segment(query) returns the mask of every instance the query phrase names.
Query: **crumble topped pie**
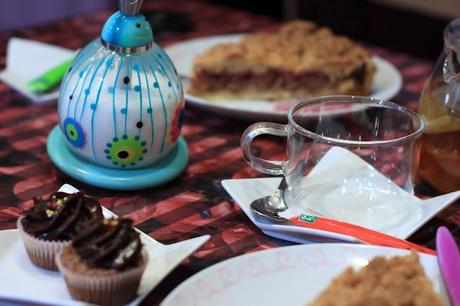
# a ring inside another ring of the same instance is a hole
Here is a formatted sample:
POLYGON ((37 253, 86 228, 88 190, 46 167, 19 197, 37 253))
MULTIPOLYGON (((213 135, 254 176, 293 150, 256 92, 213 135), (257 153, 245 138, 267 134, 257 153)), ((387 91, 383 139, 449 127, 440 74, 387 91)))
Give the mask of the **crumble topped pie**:
POLYGON ((414 252, 407 256, 398 256, 388 259, 384 257, 377 257, 370 261, 369 264, 358 271, 349 268, 333 280, 330 284, 309 306, 425 306, 443 306, 442 298, 433 290, 431 282, 425 274, 424 270, 419 261, 418 254, 414 252))
POLYGON ((346 37, 334 35, 330 29, 305 21, 294 21, 284 25, 275 33, 258 33, 246 35, 238 43, 224 43, 215 46, 195 58, 189 93, 212 100, 217 100, 233 98, 258 99, 299 99, 322 95, 341 94, 368 95, 370 89, 375 68, 370 55, 367 51, 346 37))

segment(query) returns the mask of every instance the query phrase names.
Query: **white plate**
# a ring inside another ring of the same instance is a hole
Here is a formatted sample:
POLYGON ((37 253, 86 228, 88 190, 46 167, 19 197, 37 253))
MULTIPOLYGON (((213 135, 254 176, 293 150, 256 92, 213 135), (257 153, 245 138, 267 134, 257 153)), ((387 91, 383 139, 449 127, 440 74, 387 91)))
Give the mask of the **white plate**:
MULTIPOLYGON (((285 120, 288 111, 296 102, 279 102, 262 100, 258 101, 244 100, 232 101, 210 102, 204 99, 186 93, 185 98, 190 104, 205 110, 226 116, 240 118, 255 120, 274 120, 278 121, 285 120)), ((238 42, 244 34, 229 35, 213 36, 189 40, 185 41, 169 46, 165 50, 174 63, 179 74, 183 78, 184 88, 188 87, 188 78, 191 74, 193 61, 195 57, 209 48, 217 44, 228 42, 238 42)), ((371 97, 388 100, 394 97, 399 91, 402 85, 402 81, 400 73, 391 63, 380 57, 374 55, 373 60, 377 68, 372 87, 371 97)))
MULTIPOLYGON (((0 305, 9 304, 5 301, 9 299, 17 302, 17 304, 31 302, 39 304, 56 305, 84 305, 86 304, 72 299, 68 292, 64 281, 59 273, 42 269, 32 264, 29 260, 17 229, 0 231, 0 269, 2 277, 8 277, 8 281, 0 281, 0 305)), ((128 305, 138 305, 148 294, 168 273, 209 239, 209 235, 203 236, 169 245, 164 245, 141 232, 140 238, 149 256, 149 261, 142 278, 137 298, 128 305)), ((64 185, 60 190, 69 193, 77 191, 71 185, 64 185)), ((104 214, 107 217, 115 215, 104 207, 104 214)))
MULTIPOLYGON (((440 211, 460 198, 460 191, 454 192, 424 200, 420 199, 400 188, 356 155, 345 149, 338 147, 333 147, 323 157, 303 181, 304 186, 308 186, 306 197, 282 213, 283 217, 289 218, 303 213, 312 214, 318 213, 325 217, 357 224, 403 239, 408 237, 440 211), (357 186, 365 186, 358 190, 357 186)), ((250 202, 273 193, 279 185, 281 178, 238 179, 222 180, 223 187, 240 207, 253 223, 269 236, 300 243, 307 243, 317 236, 330 239, 335 239, 352 242, 359 242, 355 238, 339 234, 301 227, 276 224, 254 215, 250 208, 250 202)))
MULTIPOLYGON (((408 251, 382 247, 333 243, 329 244, 301 245, 278 248, 245 255, 230 259, 215 265, 202 271, 188 279, 168 295, 161 305, 166 306, 218 306, 251 305, 277 306, 281 305, 304 306, 311 301, 329 284, 332 279, 343 271, 346 267, 351 266, 356 269, 365 266, 371 258, 380 255, 384 256, 407 255, 408 251)), ((426 274, 432 281, 434 290, 439 292, 448 306, 447 298, 438 267, 436 257, 428 255, 421 254, 420 259, 426 274)))
POLYGON ((12 87, 35 103, 43 103, 53 101, 57 99, 59 92, 59 87, 50 92, 45 94, 35 94, 27 85, 28 82, 38 77, 49 69, 53 68, 74 56, 75 51, 67 49, 57 46, 20 38, 11 38, 8 43, 7 52, 6 69, 0 72, 0 79, 12 87))

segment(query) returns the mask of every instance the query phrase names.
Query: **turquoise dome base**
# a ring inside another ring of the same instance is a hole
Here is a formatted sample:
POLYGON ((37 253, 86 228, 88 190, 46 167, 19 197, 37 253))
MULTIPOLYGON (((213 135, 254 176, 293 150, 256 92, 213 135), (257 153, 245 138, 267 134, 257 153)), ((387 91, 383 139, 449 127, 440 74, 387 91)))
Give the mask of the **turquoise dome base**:
POLYGON ((187 165, 189 157, 187 145, 183 137, 179 138, 177 143, 170 153, 158 162, 145 168, 133 170, 122 170, 106 168, 92 164, 77 157, 69 151, 65 142, 65 137, 57 125, 51 132, 47 141, 47 151, 50 158, 55 165, 63 172, 77 180, 98 187, 116 190, 135 190, 144 189, 160 185, 172 180, 181 174, 187 165))

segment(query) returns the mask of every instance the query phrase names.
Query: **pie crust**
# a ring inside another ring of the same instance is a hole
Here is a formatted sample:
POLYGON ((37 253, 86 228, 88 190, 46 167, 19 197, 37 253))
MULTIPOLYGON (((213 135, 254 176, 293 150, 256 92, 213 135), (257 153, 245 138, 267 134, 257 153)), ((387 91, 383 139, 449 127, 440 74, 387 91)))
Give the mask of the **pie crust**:
POLYGON ((225 43, 214 46, 198 56, 194 60, 191 82, 188 93, 213 100, 219 100, 233 98, 242 99, 267 99, 271 100, 288 99, 299 99, 322 95, 339 94, 369 95, 373 76, 376 69, 367 50, 345 37, 333 34, 330 29, 318 26, 312 22, 304 21, 294 21, 283 25, 276 33, 258 33, 246 35, 238 43, 225 43))

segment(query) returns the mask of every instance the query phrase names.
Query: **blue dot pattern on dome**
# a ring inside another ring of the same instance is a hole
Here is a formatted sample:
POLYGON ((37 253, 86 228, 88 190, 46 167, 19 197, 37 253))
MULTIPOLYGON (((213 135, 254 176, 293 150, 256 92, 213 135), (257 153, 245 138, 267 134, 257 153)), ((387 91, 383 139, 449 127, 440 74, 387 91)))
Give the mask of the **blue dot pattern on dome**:
POLYGON ((103 40, 110 44, 125 48, 129 48, 145 46, 153 41, 153 36, 151 27, 149 23, 141 13, 134 16, 127 16, 123 15, 118 11, 111 16, 104 25, 101 36, 103 40))

